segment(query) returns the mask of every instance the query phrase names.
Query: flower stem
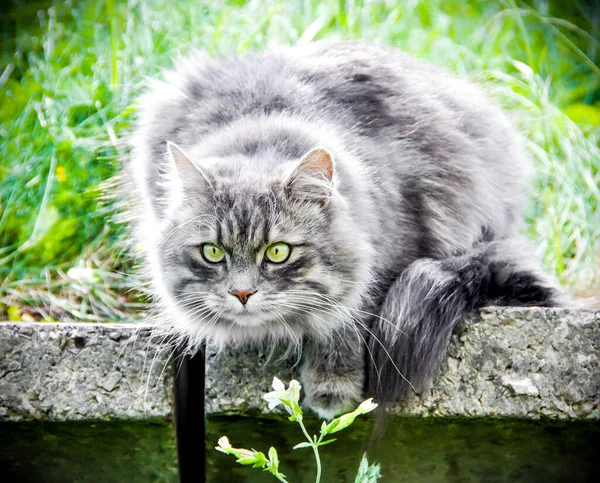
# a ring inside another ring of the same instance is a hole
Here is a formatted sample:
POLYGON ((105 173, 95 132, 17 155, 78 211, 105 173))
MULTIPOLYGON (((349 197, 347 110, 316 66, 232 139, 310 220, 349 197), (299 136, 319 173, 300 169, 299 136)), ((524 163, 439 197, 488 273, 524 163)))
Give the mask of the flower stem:
POLYGON ((320 483, 321 473, 321 465, 318 448, 314 445, 312 445, 315 456, 317 469, 316 482, 316 483, 320 483))
POLYGON ((316 461, 317 473, 315 483, 320 483, 321 475, 321 465, 319 453, 317 445, 310 436, 307 431, 301 419, 299 419, 298 422, 304 434, 311 446, 313 450, 315 457, 316 461))
POLYGON ((279 474, 274 474, 275 477, 280 481, 284 483, 288 483, 287 480, 286 480, 278 475, 279 474))

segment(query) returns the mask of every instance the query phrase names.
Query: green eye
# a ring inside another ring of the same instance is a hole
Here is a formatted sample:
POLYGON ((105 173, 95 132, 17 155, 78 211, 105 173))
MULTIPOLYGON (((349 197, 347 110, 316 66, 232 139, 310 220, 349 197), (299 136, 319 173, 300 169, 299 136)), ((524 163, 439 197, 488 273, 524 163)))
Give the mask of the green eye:
POLYGON ((217 263, 223 260, 225 255, 223 250, 215 244, 207 243, 202 245, 201 250, 202 248, 202 254, 204 258, 207 262, 213 263, 217 263))
POLYGON ((283 242, 278 242, 269 246, 266 251, 265 255, 268 261, 275 263, 281 263, 285 262, 289 258, 291 251, 291 247, 287 244, 283 242))

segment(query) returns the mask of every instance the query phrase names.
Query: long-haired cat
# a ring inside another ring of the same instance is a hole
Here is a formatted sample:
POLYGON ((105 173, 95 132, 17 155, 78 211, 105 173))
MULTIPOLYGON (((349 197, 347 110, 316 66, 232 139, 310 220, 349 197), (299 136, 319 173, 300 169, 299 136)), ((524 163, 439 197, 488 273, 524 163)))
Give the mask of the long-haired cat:
POLYGON ((137 218, 137 239, 143 243, 145 260, 165 326, 194 348, 206 338, 222 344, 290 341, 303 347, 302 379, 306 393, 305 404, 327 417, 351 407, 362 395, 365 388, 381 402, 397 401, 422 388, 435 376, 453 330, 465 314, 485 304, 560 305, 563 293, 516 238, 527 179, 527 160, 519 140, 504 115, 476 87, 439 69, 388 48, 364 43, 320 42, 305 46, 219 59, 198 55, 183 61, 163 82, 155 82, 142 100, 127 171, 137 218))

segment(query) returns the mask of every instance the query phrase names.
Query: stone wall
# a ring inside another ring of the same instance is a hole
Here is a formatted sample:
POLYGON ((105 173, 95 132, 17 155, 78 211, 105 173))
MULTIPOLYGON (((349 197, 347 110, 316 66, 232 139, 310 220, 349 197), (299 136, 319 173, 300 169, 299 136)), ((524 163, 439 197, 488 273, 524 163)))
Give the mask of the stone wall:
MULTIPOLYGON (((396 408, 396 412, 407 415, 456 416, 483 416, 519 418, 598 419, 600 415, 600 312, 562 309, 522 308, 490 308, 482 309, 480 316, 465 321, 453 337, 449 352, 449 358, 433 388, 420 398, 415 398, 406 406, 396 408)), ((217 352, 214 347, 207 347, 207 360, 206 409, 208 414, 226 414, 263 413, 268 411, 260 395, 269 391, 273 374, 284 380, 299 376, 299 367, 292 360, 282 365, 274 355, 275 361, 268 362, 269 355, 266 351, 254 350, 217 352)))
MULTIPOLYGON (((446 416, 486 416, 536 418, 544 416, 561 419, 598 419, 600 415, 600 312, 562 309, 486 308, 479 317, 465 321, 452 339, 448 361, 436 383, 430 391, 396 410, 404 414, 446 416)), ((170 348, 153 340, 149 327, 133 324, 55 324, 1 323, 0 331, 0 420, 50 420, 171 419, 173 372, 170 348)), ((284 380, 299 376, 297 360, 282 360, 277 356, 257 349, 217 351, 209 345, 206 351, 206 411, 208 415, 261 413, 267 410, 261 394, 268 392, 274 374, 284 380)))
POLYGON ((149 327, 133 324, 70 324, 48 323, 0 323, 0 420, 16 421, 33 420, 65 421, 86 420, 112 420, 117 419, 136 420, 171 419, 173 372, 169 359, 171 351, 153 341, 149 327))
MULTIPOLYGON (((547 481, 585 481, 599 471, 593 447, 600 433, 600 349, 600 312, 553 309, 486 308, 480 315, 464 322, 453 337, 447 362, 432 390, 393 411, 408 418, 391 419, 383 445, 370 450, 392 481, 414 481, 417 475, 430 474, 432 481, 459 481, 441 474, 462 474, 466 481, 484 481, 490 471, 507 473, 497 481, 515 481, 515 475, 547 481), (471 449, 457 455, 455 447, 471 449), (522 455, 537 454, 536 458, 518 458, 522 455)), ((174 377, 171 348, 153 337, 149 328, 140 324, 80 324, 0 323, 0 481, 178 481, 174 424, 174 377)), ((261 395, 269 391, 274 374, 284 380, 298 377, 299 361, 256 349, 219 351, 209 345, 206 350, 205 412, 208 418, 207 438, 213 443, 224 433, 241 443, 261 448, 274 442, 284 451, 298 442, 297 428, 284 421, 264 418, 269 412, 261 395), (230 418, 251 413, 259 419, 230 418)), ((363 452, 370 420, 361 419, 327 457, 326 476, 353 482, 354 464, 363 452)), ((207 478, 211 481, 246 481, 247 469, 235 465, 225 456, 207 451, 207 478)), ((289 451, 285 458, 291 481, 311 481, 304 455, 289 451)), ((193 469, 198 466, 198 440, 193 443, 193 469)), ((308 416, 307 424, 317 427, 318 422, 308 416)))
POLYGON ((153 339, 149 328, 133 324, 110 324, 0 323, 0 481, 43 481, 47 483, 70 481, 117 482, 179 481, 177 453, 173 420, 173 369, 169 357, 172 352, 153 339))

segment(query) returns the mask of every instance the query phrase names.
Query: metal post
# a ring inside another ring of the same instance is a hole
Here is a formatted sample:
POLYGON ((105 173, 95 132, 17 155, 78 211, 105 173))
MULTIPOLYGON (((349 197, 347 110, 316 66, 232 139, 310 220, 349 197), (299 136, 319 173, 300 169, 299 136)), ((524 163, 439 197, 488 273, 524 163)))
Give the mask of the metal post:
POLYGON ((183 355, 183 351, 179 348, 175 362, 175 423, 178 455, 179 479, 181 483, 202 483, 206 481, 205 442, 204 386, 205 382, 205 353, 204 346, 193 356, 183 355))

